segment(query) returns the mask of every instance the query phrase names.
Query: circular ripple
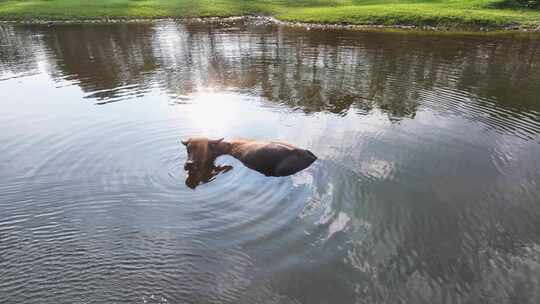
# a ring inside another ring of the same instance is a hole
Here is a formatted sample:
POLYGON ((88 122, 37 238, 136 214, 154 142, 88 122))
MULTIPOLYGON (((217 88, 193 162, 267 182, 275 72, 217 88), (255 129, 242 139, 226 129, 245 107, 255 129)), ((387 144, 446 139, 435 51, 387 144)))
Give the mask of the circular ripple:
POLYGON ((150 303, 199 302, 216 303, 231 302, 240 297, 251 283, 254 267, 247 249, 254 243, 272 239, 271 247, 275 249, 287 242, 302 240, 303 234, 287 229, 296 223, 310 191, 308 185, 295 183, 292 178, 268 178, 243 166, 239 161, 229 157, 220 158, 217 162, 234 165, 234 169, 217 177, 216 181, 200 186, 195 192, 184 185, 186 175, 182 167, 186 157, 185 149, 178 139, 192 135, 194 130, 180 127, 172 120, 143 122, 126 122, 102 121, 90 124, 81 124, 67 131, 16 139, 17 153, 27 154, 33 162, 31 167, 2 184, 0 206, 3 216, 0 222, 0 243, 2 276, 11 278, 0 282, 4 300, 37 303, 44 297, 61 303, 74 298, 110 301, 140 301, 150 303))

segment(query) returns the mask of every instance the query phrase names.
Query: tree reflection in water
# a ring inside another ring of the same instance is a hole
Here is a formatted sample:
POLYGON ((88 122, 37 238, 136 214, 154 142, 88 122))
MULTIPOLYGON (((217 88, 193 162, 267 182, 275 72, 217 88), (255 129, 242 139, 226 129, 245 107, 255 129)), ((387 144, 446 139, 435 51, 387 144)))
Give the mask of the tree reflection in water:
MULTIPOLYGON (((58 82, 69 80, 83 90, 89 102, 105 104, 158 92, 179 103, 190 102, 190 97, 202 90, 230 91, 260 97, 262 104, 312 116, 323 114, 336 117, 380 115, 393 127, 417 120, 420 114, 437 113, 436 119, 454 115, 462 119, 443 123, 470 123, 495 133, 466 142, 468 134, 437 133, 431 137, 420 137, 432 131, 429 123, 412 131, 416 136, 407 136, 405 127, 383 139, 374 136, 365 140, 357 129, 337 135, 331 132, 313 140, 333 143, 313 172, 312 196, 294 225, 303 226, 321 219, 317 228, 328 232, 322 246, 319 234, 303 235, 302 239, 263 261, 269 264, 283 262, 278 258, 300 250, 294 246, 315 248, 306 253, 295 257, 307 262, 273 277, 272 286, 298 301, 313 303, 332 293, 336 303, 402 303, 412 301, 462 303, 538 303, 540 279, 540 228, 536 172, 523 164, 536 164, 535 149, 524 149, 509 161, 512 172, 501 172, 493 159, 505 143, 536 143, 540 132, 540 39, 530 35, 501 36, 464 36, 417 33, 388 33, 313 31, 240 23, 226 27, 170 23, 156 25, 60 25, 53 28, 0 26, 0 45, 0 58, 1 78, 34 73, 43 67, 58 82), (435 138, 442 134, 448 142, 435 138)), ((231 166, 216 166, 187 176, 186 184, 193 189, 230 170, 231 166)))

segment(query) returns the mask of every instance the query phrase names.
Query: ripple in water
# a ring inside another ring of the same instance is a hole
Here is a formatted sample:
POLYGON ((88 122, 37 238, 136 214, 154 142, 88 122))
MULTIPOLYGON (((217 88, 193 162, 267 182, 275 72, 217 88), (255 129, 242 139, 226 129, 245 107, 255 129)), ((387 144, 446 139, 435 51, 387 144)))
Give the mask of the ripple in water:
POLYGON ((0 212, 0 303, 124 302, 129 303, 426 303, 536 303, 540 301, 540 223, 539 192, 540 168, 539 47, 538 36, 446 36, 418 34, 307 31, 239 22, 226 27, 166 22, 150 25, 67 25, 51 27, 0 25, 0 54, 0 92, 4 92, 0 114, 0 212), (311 168, 289 178, 268 178, 250 170, 231 157, 220 157, 217 162, 235 167, 194 191, 185 186, 185 150, 179 139, 196 135, 284 140, 312 150, 320 158, 311 168))

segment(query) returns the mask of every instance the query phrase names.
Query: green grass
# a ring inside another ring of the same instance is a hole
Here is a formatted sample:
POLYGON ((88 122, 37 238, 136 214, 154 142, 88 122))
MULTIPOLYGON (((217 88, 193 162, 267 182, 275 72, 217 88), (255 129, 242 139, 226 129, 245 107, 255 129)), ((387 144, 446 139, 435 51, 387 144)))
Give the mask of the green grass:
POLYGON ((401 25, 436 25, 461 26, 496 26, 516 25, 530 27, 540 27, 540 10, 520 8, 513 0, 213 0, 40 0, 0 0, 0 19, 7 20, 52 20, 69 20, 115 18, 147 18, 228 16, 251 15, 271 15, 281 20, 320 23, 331 23, 401 25))

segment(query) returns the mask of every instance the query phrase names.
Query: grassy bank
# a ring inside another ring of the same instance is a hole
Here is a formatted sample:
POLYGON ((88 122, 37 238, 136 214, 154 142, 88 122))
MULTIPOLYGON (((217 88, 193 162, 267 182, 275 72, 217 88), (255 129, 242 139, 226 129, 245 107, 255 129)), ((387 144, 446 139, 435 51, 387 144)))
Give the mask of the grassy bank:
POLYGON ((0 20, 60 20, 116 18, 150 18, 228 16, 251 15, 270 15, 285 21, 295 21, 315 23, 345 23, 354 24, 411 25, 478 26, 502 27, 512 25, 534 28, 540 26, 540 10, 519 6, 515 0, 0 0, 0 20))

